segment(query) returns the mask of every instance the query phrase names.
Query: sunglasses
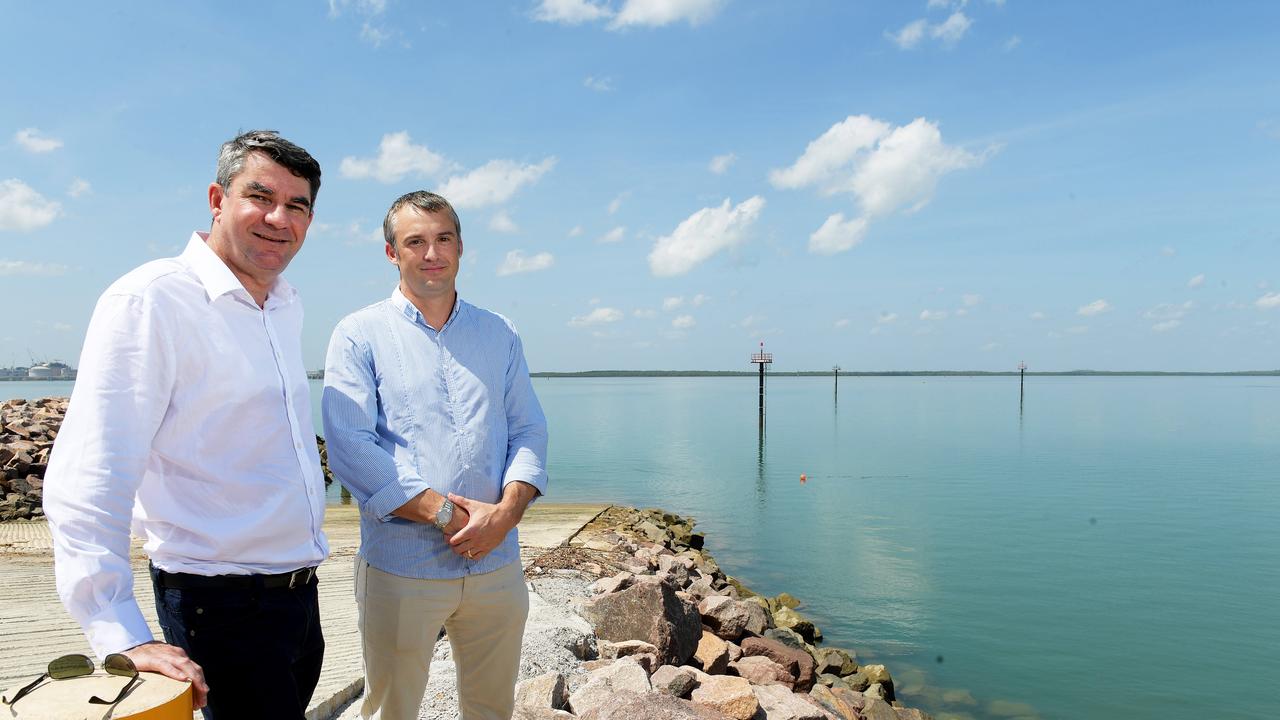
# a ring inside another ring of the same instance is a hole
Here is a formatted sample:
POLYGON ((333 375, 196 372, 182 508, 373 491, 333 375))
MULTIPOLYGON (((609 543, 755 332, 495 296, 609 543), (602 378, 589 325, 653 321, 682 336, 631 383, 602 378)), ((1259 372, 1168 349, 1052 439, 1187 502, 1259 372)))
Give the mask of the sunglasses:
MULTIPOLYGON (((46 679, 60 680, 92 675, 95 667, 91 659, 83 654, 71 654, 57 658, 50 662, 47 671, 34 681, 19 690, 11 700, 0 696, 0 701, 11 706, 31 692, 46 679)), ((114 699, 107 700, 95 695, 88 701, 93 704, 114 705, 120 701, 139 680, 139 674, 133 662, 124 654, 111 654, 104 657, 103 668, 108 674, 131 678, 114 699)))

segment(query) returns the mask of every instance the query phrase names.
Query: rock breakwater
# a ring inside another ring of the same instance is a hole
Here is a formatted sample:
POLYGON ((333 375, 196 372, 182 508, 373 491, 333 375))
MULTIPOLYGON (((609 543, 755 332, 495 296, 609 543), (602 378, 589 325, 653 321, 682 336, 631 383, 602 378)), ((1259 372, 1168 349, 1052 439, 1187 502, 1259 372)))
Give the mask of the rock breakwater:
MULTIPOLYGON (((36 399, 12 399, 0 403, 0 521, 6 521, 43 518, 42 502, 44 479, 50 453, 63 421, 69 402, 67 397, 47 397, 36 399)), ((326 485, 333 482, 333 476, 328 467, 327 452, 323 439, 316 436, 326 485)))
POLYGON ((603 513, 569 542, 534 559, 527 573, 532 578, 573 569, 593 578, 591 596, 577 603, 577 612, 590 623, 594 636, 574 639, 566 647, 582 660, 575 672, 549 672, 520 682, 515 718, 540 719, 643 720, 647 718, 682 718, 754 720, 921 720, 930 716, 897 700, 892 676, 882 664, 861 665, 853 651, 823 646, 821 630, 799 610, 801 603, 786 593, 770 598, 758 594, 725 573, 703 548, 704 536, 694 531, 694 521, 664 511, 613 507, 603 513))
POLYGON ((0 404, 0 502, 0 521, 39 518, 43 517, 42 500, 44 476, 51 450, 66 411, 68 398, 43 398, 35 400, 13 399, 0 404))

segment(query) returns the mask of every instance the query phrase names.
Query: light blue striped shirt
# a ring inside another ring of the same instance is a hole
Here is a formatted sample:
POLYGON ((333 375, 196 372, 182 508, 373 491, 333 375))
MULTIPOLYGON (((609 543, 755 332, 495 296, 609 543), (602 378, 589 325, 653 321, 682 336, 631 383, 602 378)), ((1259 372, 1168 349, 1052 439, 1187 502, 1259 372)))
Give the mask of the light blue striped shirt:
POLYGON ((437 333, 397 287, 390 298, 346 316, 335 329, 327 353, 322 409, 330 469, 358 501, 361 512, 361 556, 374 568, 403 577, 441 579, 491 572, 519 559, 517 531, 513 529, 498 548, 476 562, 454 554, 437 527, 396 517, 390 513, 426 489, 497 504, 507 483, 522 481, 545 493, 547 438, 545 418, 532 387, 519 336, 508 319, 457 299, 450 318, 437 333))

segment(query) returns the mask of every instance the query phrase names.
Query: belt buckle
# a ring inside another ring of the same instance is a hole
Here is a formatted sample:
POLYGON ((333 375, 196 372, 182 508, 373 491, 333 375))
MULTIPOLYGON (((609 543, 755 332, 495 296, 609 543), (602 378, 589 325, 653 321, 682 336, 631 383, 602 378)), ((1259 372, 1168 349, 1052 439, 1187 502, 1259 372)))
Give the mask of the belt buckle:
POLYGON ((295 589, 299 577, 303 576, 302 584, 305 585, 314 577, 315 570, 314 566, 297 570, 290 574, 288 589, 295 589))

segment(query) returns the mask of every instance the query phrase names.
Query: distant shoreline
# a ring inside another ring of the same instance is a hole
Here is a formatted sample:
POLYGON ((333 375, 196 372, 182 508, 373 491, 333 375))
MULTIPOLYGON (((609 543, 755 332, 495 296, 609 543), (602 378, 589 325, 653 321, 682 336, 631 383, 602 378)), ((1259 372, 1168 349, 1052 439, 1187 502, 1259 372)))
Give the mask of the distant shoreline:
MULTIPOLYGON (((1225 371, 1202 372, 1198 371, 1114 371, 1092 370, 1053 371, 1029 371, 1024 374, 1028 377, 1280 377, 1280 369, 1273 370, 1225 371)), ((624 370, 595 370, 574 372, 531 372, 532 378, 638 378, 661 377, 687 378, 708 377, 758 377, 758 371, 713 371, 691 370, 666 371, 624 370)), ((837 375, 844 377, 1016 377, 1021 373, 1014 371, 944 370, 938 371, 853 371, 841 370, 837 375)), ((767 377, 831 377, 835 374, 831 371, 768 371, 767 377)), ((0 382, 75 382, 67 378, 18 378, 0 377, 0 382)), ((323 379, 324 371, 307 371, 307 377, 312 380, 323 379)))
MULTIPOLYGON (((577 372, 533 372, 530 377, 545 378, 641 377, 758 377, 758 371, 628 371, 597 370, 577 372)), ((1280 370, 1224 371, 1220 372, 1170 371, 1118 371, 1074 370, 1070 371, 1054 371, 1026 372, 1025 376, 1102 376, 1143 376, 1160 377, 1164 376, 1221 377, 1280 377, 1280 370)), ((920 377, 980 376, 1017 377, 1020 373, 1015 371, 852 371, 840 370, 839 377, 920 377)), ((765 374, 769 377, 831 377, 837 373, 829 371, 770 371, 765 374)))

